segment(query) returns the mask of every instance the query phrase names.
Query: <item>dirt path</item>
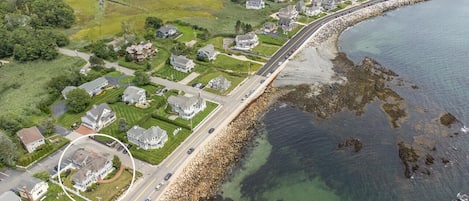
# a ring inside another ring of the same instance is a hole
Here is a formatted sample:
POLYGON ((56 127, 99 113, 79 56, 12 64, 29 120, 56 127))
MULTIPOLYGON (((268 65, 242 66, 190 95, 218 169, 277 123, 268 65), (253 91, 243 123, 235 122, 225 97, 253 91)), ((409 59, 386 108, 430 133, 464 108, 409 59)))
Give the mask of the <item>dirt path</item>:
POLYGON ((101 184, 105 183, 109 183, 113 182, 118 179, 126 167, 126 166, 122 164, 119 170, 111 179, 104 180, 103 181, 100 177, 97 182, 101 184))

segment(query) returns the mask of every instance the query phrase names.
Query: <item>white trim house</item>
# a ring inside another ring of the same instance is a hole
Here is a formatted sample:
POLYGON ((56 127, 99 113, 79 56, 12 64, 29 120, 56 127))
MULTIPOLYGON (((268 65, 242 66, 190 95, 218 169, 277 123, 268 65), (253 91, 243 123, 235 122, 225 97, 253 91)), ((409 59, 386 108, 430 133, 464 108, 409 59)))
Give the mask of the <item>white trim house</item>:
POLYGON ((177 95, 179 96, 170 96, 167 101, 168 101, 168 104, 172 107, 172 111, 178 114, 181 118, 186 119, 190 119, 194 117, 198 112, 203 111, 206 107, 206 101, 198 95, 199 96, 186 97, 188 96, 177 95))
POLYGON ((127 137, 129 141, 130 142, 145 150, 152 149, 162 148, 166 142, 167 142, 168 138, 166 131, 157 126, 153 126, 146 130, 136 125, 129 130, 127 132, 127 137))

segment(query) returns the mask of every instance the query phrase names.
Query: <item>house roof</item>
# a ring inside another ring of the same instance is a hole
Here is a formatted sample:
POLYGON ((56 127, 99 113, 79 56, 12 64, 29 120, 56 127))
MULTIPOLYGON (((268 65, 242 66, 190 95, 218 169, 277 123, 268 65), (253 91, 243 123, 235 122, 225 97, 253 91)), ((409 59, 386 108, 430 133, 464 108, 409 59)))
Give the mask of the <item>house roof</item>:
POLYGON ((141 88, 133 86, 128 86, 124 92, 123 91, 123 96, 122 96, 124 100, 129 100, 138 101, 141 96, 145 94, 145 90, 141 88))
POLYGON ((194 96, 190 97, 179 95, 177 96, 170 96, 167 101, 170 105, 176 105, 183 108, 188 108, 198 103, 200 102, 198 101, 203 101, 203 99, 199 96, 194 96))
POLYGON ((276 24, 275 26, 275 23, 271 22, 267 22, 264 24, 264 28, 268 29, 272 29, 275 28, 276 24))
POLYGON ((211 44, 210 44, 206 45, 206 46, 199 49, 198 52, 204 52, 208 53, 208 56, 211 57, 215 54, 215 50, 213 45, 211 44))
POLYGON ((30 190, 32 189, 39 183, 43 182, 43 181, 37 178, 33 177, 29 177, 27 178, 22 178, 20 182, 18 188, 22 190, 22 189, 27 188, 25 189, 30 190))
POLYGON ((28 144, 44 138, 40 131, 39 130, 35 125, 34 127, 26 128, 24 128, 20 130, 16 133, 18 137, 19 137, 23 144, 28 144))
POLYGON ((158 30, 159 32, 166 33, 173 29, 174 30, 176 30, 177 32, 177 28, 169 24, 167 25, 161 26, 158 30))
POLYGON ((93 90, 100 86, 101 86, 109 82, 103 77, 101 77, 89 82, 87 82, 79 86, 79 88, 85 89, 88 93, 89 92, 93 90))
POLYGON ((105 103, 103 103, 99 105, 95 107, 94 106, 91 110, 87 111, 94 116, 98 116, 98 117, 102 114, 105 109, 110 110, 111 110, 109 106, 105 103))
POLYGON ((138 126, 133 126, 129 131, 128 129, 127 134, 132 136, 135 138, 139 139, 139 141, 149 141, 153 139, 159 139, 166 135, 166 131, 162 129, 158 126, 153 126, 146 130, 138 126))
POLYGON ((181 55, 175 56, 177 55, 171 55, 171 60, 173 60, 173 62, 178 64, 185 65, 189 62, 193 60, 187 58, 186 56, 181 55))
POLYGON ((15 194, 15 193, 11 191, 7 191, 3 193, 0 196, 0 201, 16 201, 20 200, 20 197, 15 194))
POLYGON ((66 96, 68 92, 69 92, 77 88, 78 87, 72 86, 66 86, 61 92, 63 96, 66 96))
POLYGON ((252 32, 242 35, 237 35, 236 38, 237 41, 244 40, 251 40, 255 38, 255 36, 257 35, 252 32))
POLYGON ((257 5, 258 4, 262 4, 260 3, 264 0, 247 0, 248 5, 249 4, 253 4, 257 5))
POLYGON ((84 149, 85 148, 81 148, 77 150, 73 153, 73 154, 71 158, 73 163, 77 164, 75 165, 80 165, 88 163, 90 158, 89 159, 90 152, 84 149))
POLYGON ((287 17, 280 17, 279 20, 279 25, 290 25, 292 23, 292 19, 291 19, 287 17))
POLYGON ((301 8, 305 7, 305 3, 304 0, 299 0, 301 1, 298 1, 296 5, 297 9, 301 9, 301 8))
MULTIPOLYGON (((72 160, 76 160, 80 161, 86 160, 86 163, 76 164, 79 165, 84 165, 72 176, 72 180, 80 182, 87 178, 87 171, 96 172, 100 170, 105 167, 106 163, 110 160, 108 157, 104 156, 83 148, 81 148, 76 151, 72 157, 72 160)), ((78 161, 73 161, 76 162, 78 161)))

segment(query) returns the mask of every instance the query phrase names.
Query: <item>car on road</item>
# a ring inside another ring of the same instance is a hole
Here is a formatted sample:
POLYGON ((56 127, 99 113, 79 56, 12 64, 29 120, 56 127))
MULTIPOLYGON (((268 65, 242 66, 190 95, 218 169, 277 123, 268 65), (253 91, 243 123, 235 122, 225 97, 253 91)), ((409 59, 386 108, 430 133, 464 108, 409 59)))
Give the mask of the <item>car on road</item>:
POLYGON ((124 147, 120 145, 118 145, 117 150, 118 151, 123 151, 121 150, 125 148, 124 147))
POLYGON ((260 82, 261 84, 265 82, 265 79, 262 79, 260 82))
POLYGON ((164 183, 162 182, 158 183, 160 184, 156 184, 158 185, 154 188, 157 190, 158 190, 162 187, 164 183))
POLYGON ((173 173, 167 173, 165 177, 164 178, 165 181, 169 180, 171 178, 172 174, 173 173))
POLYGON ((146 198, 145 201, 151 201, 151 198, 146 198))
POLYGON ((194 149, 195 148, 189 148, 187 152, 187 154, 189 154, 193 153, 194 149))
POLYGON ((209 134, 213 133, 215 129, 214 128, 210 128, 208 131, 209 134))
POLYGON ((127 150, 124 149, 122 153, 125 154, 129 153, 127 151, 127 150))

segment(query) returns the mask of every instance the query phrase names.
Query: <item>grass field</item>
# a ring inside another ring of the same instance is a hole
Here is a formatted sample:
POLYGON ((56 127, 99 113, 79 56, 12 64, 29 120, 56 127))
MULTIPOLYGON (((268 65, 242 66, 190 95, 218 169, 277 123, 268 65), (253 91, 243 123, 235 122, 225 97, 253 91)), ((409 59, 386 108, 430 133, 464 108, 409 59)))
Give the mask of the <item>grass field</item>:
MULTIPOLYGON (((178 117, 178 118, 174 120, 174 121, 184 125, 190 127, 194 128, 195 127, 207 117, 218 105, 218 104, 208 101, 206 101, 206 108, 195 115, 192 119, 192 121, 190 120, 186 120, 178 117)), ((168 118, 170 116, 175 114, 170 114, 165 112, 164 108, 162 108, 157 111, 157 113, 158 115, 164 117, 164 118, 168 118)))
POLYGON ((219 55, 213 64, 216 68, 223 70, 230 71, 238 73, 248 73, 248 71, 257 71, 261 66, 260 64, 247 61, 241 61, 230 57, 225 55, 219 55))
POLYGON ((272 56, 280 47, 280 46, 268 44, 261 43, 261 44, 252 49, 252 52, 256 53, 260 55, 267 56, 272 56))
POLYGON ((226 90, 217 90, 206 87, 203 89, 205 90, 212 93, 223 95, 225 95, 232 91, 237 85, 245 79, 245 76, 242 76, 233 74, 229 74, 225 72, 219 71, 214 71, 216 72, 207 73, 203 75, 201 75, 193 80, 192 82, 197 82, 202 83, 206 85, 210 80, 221 75, 230 81, 231 83, 230 87, 226 90))
POLYGON ((202 1, 180 0, 131 0, 133 1, 120 0, 124 5, 107 1, 105 1, 104 10, 99 11, 98 1, 92 0, 86 0, 82 1, 74 0, 66 0, 75 10, 78 19, 76 25, 70 30, 72 40, 95 40, 104 37, 108 37, 120 32, 122 33, 121 22, 126 22, 131 30, 137 32, 142 32, 145 18, 149 16, 155 16, 166 21, 178 19, 186 17, 192 17, 215 18, 211 13, 221 10, 223 6, 221 0, 206 0, 202 1))
POLYGON ((201 31, 192 29, 192 27, 180 25, 178 24, 172 24, 183 34, 177 40, 177 41, 182 42, 188 42, 192 40, 197 40, 195 33, 196 34, 202 34, 202 32, 201 31))
MULTIPOLYGON (((186 73, 173 69, 173 67, 168 64, 165 64, 162 68, 156 71, 153 75, 154 76, 161 77, 170 80, 175 81, 179 81, 185 78, 190 73, 186 73)), ((196 64, 195 69, 199 67, 196 64)))
POLYGON ((279 37, 278 38, 268 35, 262 34, 258 34, 259 41, 264 44, 269 44, 274 45, 281 46, 288 41, 286 40, 288 39, 279 37))
POLYGON ((38 61, 23 63, 12 62, 12 63, 5 65, 0 68, 0 110, 2 114, 6 114, 10 113, 18 115, 24 115, 28 116, 37 115, 36 112, 39 112, 36 106, 40 101, 42 99, 48 96, 46 84, 52 78, 60 75, 64 75, 81 68, 85 63, 85 61, 79 58, 60 55, 57 59, 52 61, 38 61))
POLYGON ((129 126, 130 127, 134 125, 140 120, 144 117, 150 115, 151 112, 155 109, 154 107, 146 108, 147 109, 138 108, 132 105, 126 105, 126 104, 122 102, 118 102, 113 104, 109 105, 114 112, 116 113, 117 119, 117 120, 105 128, 100 131, 102 133, 109 134, 115 136, 119 134, 118 127, 118 122, 120 118, 125 118, 129 126))
MULTIPOLYGON (((65 194, 60 186, 55 184, 51 182, 48 183, 49 187, 46 194, 45 195, 43 201, 50 201, 65 200, 69 200, 69 198, 65 194)), ((77 201, 84 201, 83 199, 77 196, 76 197, 73 193, 67 192, 77 201)))
POLYGON ((118 179, 110 183, 103 184, 99 184, 96 190, 91 192, 83 192, 82 195, 93 200, 97 197, 101 197, 101 200, 114 200, 118 197, 115 197, 120 194, 127 189, 131 182, 132 178, 132 173, 129 171, 123 171, 121 175, 120 175, 118 179))

